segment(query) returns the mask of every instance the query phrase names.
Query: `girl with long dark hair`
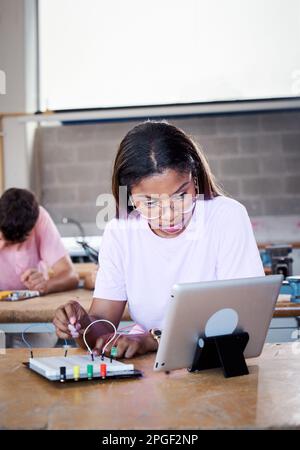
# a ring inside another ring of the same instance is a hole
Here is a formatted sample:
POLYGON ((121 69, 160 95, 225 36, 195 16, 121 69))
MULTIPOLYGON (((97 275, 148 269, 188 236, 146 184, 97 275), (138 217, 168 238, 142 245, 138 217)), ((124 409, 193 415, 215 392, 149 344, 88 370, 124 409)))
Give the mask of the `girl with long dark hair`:
MULTIPOLYGON (((117 327, 121 320, 127 301, 131 317, 138 326, 138 332, 120 336, 116 342, 118 357, 129 357, 156 350, 158 331, 163 329, 173 284, 181 282, 194 282, 258 276, 264 276, 263 267, 247 211, 242 204, 226 195, 214 178, 204 154, 184 132, 173 125, 163 122, 147 121, 134 127, 122 140, 115 160, 112 181, 112 190, 116 204, 116 215, 106 226, 100 246, 99 270, 97 275, 93 303, 88 313, 76 302, 72 301, 57 310, 54 320, 58 336, 62 338, 76 337, 80 346, 84 346, 81 333, 94 319, 108 319, 117 327)), ((101 322, 89 328, 88 341, 95 354, 101 353, 104 345, 112 334, 111 325, 101 322)), ((112 344, 105 350, 109 354, 112 344)))

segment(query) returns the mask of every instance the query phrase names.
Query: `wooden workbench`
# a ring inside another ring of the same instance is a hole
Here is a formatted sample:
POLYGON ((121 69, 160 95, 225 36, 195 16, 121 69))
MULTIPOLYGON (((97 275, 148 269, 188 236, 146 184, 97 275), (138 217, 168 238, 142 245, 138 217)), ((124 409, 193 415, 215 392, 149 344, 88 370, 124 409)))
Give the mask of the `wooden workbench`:
POLYGON ((295 303, 288 300, 285 300, 286 297, 291 297, 289 296, 281 295, 283 296, 279 296, 279 298, 277 302, 273 316, 274 317, 296 317, 300 316, 300 303, 295 303))
MULTIPOLYGON (((215 369, 199 373, 189 373, 185 369, 174 371, 169 374, 152 372, 155 353, 142 356, 126 361, 134 363, 136 368, 143 371, 144 377, 139 379, 81 382, 64 384, 47 381, 23 366, 22 362, 28 360, 28 351, 24 349, 11 349, 0 357, 0 429, 181 429, 284 428, 300 428, 300 396, 296 394, 300 383, 300 366, 299 349, 289 342, 285 344, 266 344, 261 357, 247 361, 250 374, 245 376, 225 379, 220 369, 215 369)), ((38 349, 39 356, 61 355, 62 349, 38 349)), ((81 353, 83 350, 73 349, 71 353, 81 353)))
MULTIPOLYGON (((85 289, 76 289, 74 290, 51 294, 22 301, 11 302, 5 301, 0 301, 0 323, 19 323, 52 322, 55 311, 58 307, 66 303, 71 300, 76 300, 88 311, 92 302, 93 292, 85 289)), ((126 305, 126 308, 122 320, 131 320, 126 305)))

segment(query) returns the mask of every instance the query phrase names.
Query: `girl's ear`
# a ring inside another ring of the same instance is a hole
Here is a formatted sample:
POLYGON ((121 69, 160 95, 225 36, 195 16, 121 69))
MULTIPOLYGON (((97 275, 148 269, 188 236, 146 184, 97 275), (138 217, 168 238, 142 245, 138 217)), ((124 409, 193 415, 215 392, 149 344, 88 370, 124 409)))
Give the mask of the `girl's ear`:
POLYGON ((195 175, 193 179, 195 186, 196 194, 199 194, 199 188, 198 177, 196 176, 195 175))

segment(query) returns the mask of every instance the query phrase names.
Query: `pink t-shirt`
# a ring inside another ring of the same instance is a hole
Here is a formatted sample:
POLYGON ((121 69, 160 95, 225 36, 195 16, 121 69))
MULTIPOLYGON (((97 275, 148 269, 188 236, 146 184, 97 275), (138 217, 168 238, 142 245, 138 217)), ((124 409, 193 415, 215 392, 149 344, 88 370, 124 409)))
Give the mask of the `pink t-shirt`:
POLYGON ((54 223, 45 209, 40 206, 39 216, 37 222, 29 236, 25 242, 0 249, 0 290, 25 289, 24 285, 20 280, 21 275, 28 269, 33 268, 40 270, 41 262, 50 269, 56 262, 67 254, 67 252, 63 244, 59 233, 54 223))
POLYGON ((112 219, 105 228, 99 251, 99 270, 97 274, 94 298, 127 301, 132 319, 146 330, 155 327, 162 329, 168 306, 171 299, 171 291, 173 284, 183 282, 195 282, 261 276, 265 276, 264 270, 250 220, 246 209, 240 202, 225 196, 219 196, 211 200, 198 200, 192 217, 186 229, 178 236, 171 238, 164 238, 157 235, 150 229, 147 220, 134 213, 127 219, 112 219))

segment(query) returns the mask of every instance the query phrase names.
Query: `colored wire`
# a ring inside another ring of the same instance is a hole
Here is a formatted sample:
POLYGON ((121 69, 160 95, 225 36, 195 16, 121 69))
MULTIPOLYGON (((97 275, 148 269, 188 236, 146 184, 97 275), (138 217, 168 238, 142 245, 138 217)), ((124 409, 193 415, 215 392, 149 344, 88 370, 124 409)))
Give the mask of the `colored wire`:
POLYGON ((86 333, 90 327, 96 323, 103 322, 109 323, 113 328, 114 330, 114 336, 111 338, 109 340, 104 346, 102 352, 103 355, 106 349, 106 348, 115 337, 117 333, 117 332, 116 328, 114 324, 108 320, 104 319, 99 319, 92 322, 88 325, 84 331, 83 336, 83 340, 87 348, 93 359, 93 353, 86 340, 86 333))

